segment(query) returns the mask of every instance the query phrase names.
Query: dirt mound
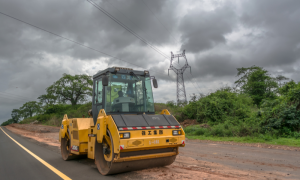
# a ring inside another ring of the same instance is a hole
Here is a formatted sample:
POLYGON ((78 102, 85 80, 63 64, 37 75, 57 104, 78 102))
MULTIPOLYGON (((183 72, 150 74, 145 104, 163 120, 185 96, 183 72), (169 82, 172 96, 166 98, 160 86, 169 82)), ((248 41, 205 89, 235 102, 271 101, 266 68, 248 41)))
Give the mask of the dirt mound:
POLYGON ((187 127, 187 126, 199 124, 197 121, 197 120, 194 119, 194 120, 187 119, 185 120, 179 124, 183 127, 187 127))
POLYGON ((42 125, 32 124, 9 124, 11 125, 7 125, 15 128, 16 128, 25 130, 38 133, 55 133, 59 132, 60 128, 61 127, 55 127, 42 125))

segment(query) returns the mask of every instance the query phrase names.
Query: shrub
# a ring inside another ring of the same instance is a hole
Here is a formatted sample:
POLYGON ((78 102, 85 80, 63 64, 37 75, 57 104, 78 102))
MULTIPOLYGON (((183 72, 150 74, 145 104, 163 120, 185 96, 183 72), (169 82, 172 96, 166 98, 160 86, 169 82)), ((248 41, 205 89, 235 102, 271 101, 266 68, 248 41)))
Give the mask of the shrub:
POLYGON ((227 87, 220 89, 213 93, 207 96, 203 97, 196 101, 191 102, 183 108, 183 113, 190 119, 197 119, 198 122, 203 123, 213 122, 214 123, 220 123, 224 122, 229 119, 234 120, 244 120, 247 118, 251 117, 253 113, 253 109, 256 109, 251 98, 245 94, 240 94, 236 92, 232 89, 227 87))

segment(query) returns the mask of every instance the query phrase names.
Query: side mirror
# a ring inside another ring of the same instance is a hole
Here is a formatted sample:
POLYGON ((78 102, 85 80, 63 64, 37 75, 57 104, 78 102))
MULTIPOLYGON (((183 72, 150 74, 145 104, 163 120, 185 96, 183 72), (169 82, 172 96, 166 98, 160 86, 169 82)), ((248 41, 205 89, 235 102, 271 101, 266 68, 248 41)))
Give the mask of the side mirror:
POLYGON ((156 78, 152 79, 152 81, 154 88, 158 88, 157 80, 155 79, 156 78))
POLYGON ((103 76, 102 79, 102 85, 104 86, 108 86, 108 77, 107 76, 103 76))

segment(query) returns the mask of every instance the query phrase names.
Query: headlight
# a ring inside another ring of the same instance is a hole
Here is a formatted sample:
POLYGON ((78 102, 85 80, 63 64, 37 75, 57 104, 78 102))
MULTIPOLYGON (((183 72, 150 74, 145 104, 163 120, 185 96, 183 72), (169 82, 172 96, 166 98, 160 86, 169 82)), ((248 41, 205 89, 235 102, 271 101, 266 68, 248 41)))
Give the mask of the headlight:
POLYGON ((181 130, 173 130, 172 133, 174 136, 177 135, 181 135, 181 133, 182 135, 181 130))
POLYGON ((126 139, 130 138, 130 133, 129 132, 127 133, 120 133, 120 138, 122 139, 126 139))

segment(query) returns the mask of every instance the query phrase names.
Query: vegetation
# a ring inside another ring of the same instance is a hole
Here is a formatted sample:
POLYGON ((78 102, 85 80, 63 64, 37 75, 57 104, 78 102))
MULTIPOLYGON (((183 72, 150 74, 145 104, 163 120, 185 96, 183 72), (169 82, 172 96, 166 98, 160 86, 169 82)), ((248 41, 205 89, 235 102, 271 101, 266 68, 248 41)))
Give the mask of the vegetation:
POLYGON ((86 102, 88 103, 74 105, 68 104, 57 104, 49 106, 45 106, 44 113, 35 115, 35 116, 28 118, 23 119, 20 123, 21 124, 27 124, 36 120, 40 123, 46 125, 56 126, 60 126, 64 114, 67 114, 69 118, 81 117, 86 116, 84 117, 88 117, 88 112, 91 108, 92 104, 91 102, 86 102))
MULTIPOLYGON (((155 110, 158 115, 162 109, 168 109, 180 122, 186 119, 196 119, 200 125, 187 126, 185 130, 187 137, 200 139, 225 140, 230 140, 244 142, 265 142, 285 145, 284 140, 290 144, 299 146, 300 130, 300 84, 283 76, 272 77, 269 72, 261 67, 253 66, 246 68, 238 68, 237 73, 238 79, 235 83, 237 87, 224 87, 219 89, 212 93, 205 95, 192 95, 189 102, 185 104, 177 104, 172 101, 165 103, 155 103, 155 110), (285 140, 289 137, 289 141, 285 140)), ((39 97, 40 102, 30 102, 26 103, 19 109, 14 109, 12 113, 12 118, 1 125, 5 125, 18 122, 20 119, 24 119, 19 123, 28 123, 37 120, 43 124, 59 126, 64 113, 71 117, 82 117, 82 115, 87 115, 87 111, 91 108, 91 102, 86 102, 86 97, 90 96, 92 91, 90 79, 84 75, 76 76, 65 75, 46 90, 47 94, 39 97)))
POLYGON ((64 74, 62 78, 61 78, 52 85, 46 89, 50 100, 57 100, 60 102, 65 103, 70 102, 73 106, 77 104, 78 102, 82 102, 86 101, 86 97, 91 96, 92 94, 92 89, 93 83, 91 79, 92 78, 87 75, 79 75, 71 76, 73 75, 64 74))
POLYGON ((297 140, 300 136, 300 83, 296 83, 292 80, 288 82, 281 82, 289 80, 283 76, 278 76, 274 78, 269 75, 267 71, 260 67, 253 66, 249 68, 238 68, 237 76, 242 76, 235 82, 238 88, 229 88, 231 87, 222 88, 206 96, 197 98, 193 97, 191 101, 182 110, 184 116, 189 119, 197 119, 198 122, 207 124, 207 126, 196 125, 185 128, 186 135, 193 137, 212 139, 220 138, 227 139, 233 139, 229 137, 235 137, 235 140, 248 139, 253 142, 264 141, 272 141, 279 138, 294 138, 296 143, 300 141, 297 140))
POLYGON ((242 143, 260 143, 276 145, 282 145, 291 146, 300 147, 299 139, 293 138, 274 138, 261 134, 260 136, 256 137, 252 136, 236 137, 226 137, 208 136, 210 137, 204 136, 197 136, 187 135, 186 137, 189 139, 209 140, 212 141, 228 141, 242 143))
POLYGON ((17 123, 22 119, 21 123, 28 123, 32 122, 36 120, 44 124, 55 125, 59 125, 63 116, 63 114, 67 113, 69 117, 82 117, 83 115, 87 115, 88 110, 91 109, 91 102, 87 102, 87 98, 92 95, 92 81, 90 76, 84 75, 73 75, 64 74, 62 78, 61 78, 46 89, 47 93, 38 97, 39 102, 34 101, 26 102, 23 106, 18 109, 13 109, 11 114, 12 118, 8 120, 1 124, 1 126, 10 125, 8 124, 17 123))
MULTIPOLYGON (((237 68, 238 74, 237 72, 237 76, 240 76, 240 80, 239 78, 235 83, 241 90, 243 94, 251 95, 250 96, 256 105, 260 105, 261 101, 264 99, 274 99, 276 96, 276 91, 278 87, 276 80, 276 78, 272 78, 268 73, 268 71, 263 69, 263 68, 256 66, 251 66, 253 67, 245 68, 237 68)), ((282 80, 286 77, 282 76, 281 76, 277 78, 278 79, 282 80)))

